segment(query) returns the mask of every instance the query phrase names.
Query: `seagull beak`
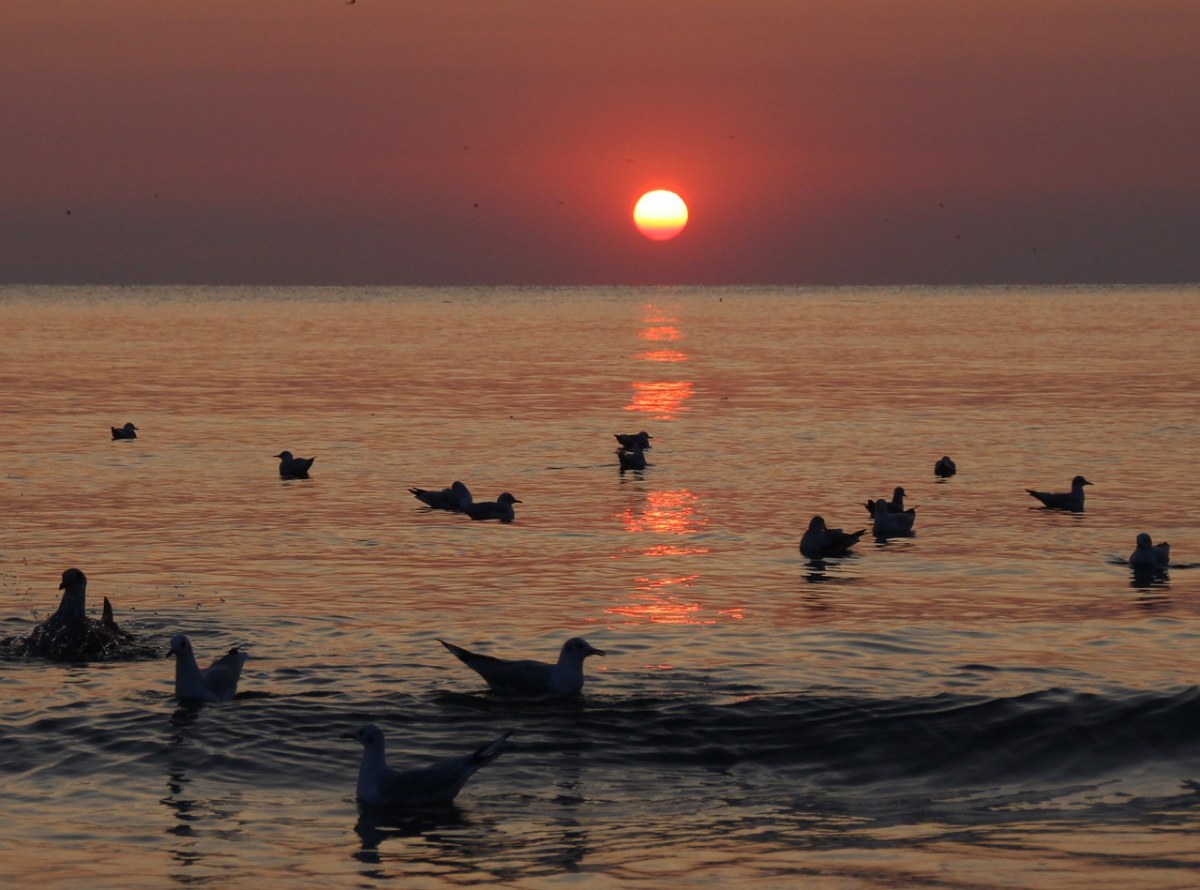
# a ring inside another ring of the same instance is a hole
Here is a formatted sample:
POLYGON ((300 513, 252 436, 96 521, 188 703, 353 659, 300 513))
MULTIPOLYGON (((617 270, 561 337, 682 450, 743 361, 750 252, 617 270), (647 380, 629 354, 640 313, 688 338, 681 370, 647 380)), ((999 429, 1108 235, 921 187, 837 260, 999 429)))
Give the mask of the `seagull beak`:
POLYGON ((59 590, 64 590, 66 586, 66 584, 65 580, 59 583, 61 584, 58 587, 59 590))
POLYGON ((606 651, 598 649, 594 647, 589 647, 590 650, 588 654, 591 655, 595 655, 606 656, 606 651))

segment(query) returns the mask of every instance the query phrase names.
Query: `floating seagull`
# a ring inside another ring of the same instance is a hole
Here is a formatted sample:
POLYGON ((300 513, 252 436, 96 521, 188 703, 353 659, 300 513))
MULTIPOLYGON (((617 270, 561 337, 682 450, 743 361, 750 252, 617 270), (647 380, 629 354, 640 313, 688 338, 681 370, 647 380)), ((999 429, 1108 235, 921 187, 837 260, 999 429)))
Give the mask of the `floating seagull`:
POLYGON ((618 449, 616 453, 618 457, 621 470, 641 470, 647 468, 647 462, 644 453, 643 446, 632 446, 634 447, 618 449))
POLYGON ((236 647, 213 662, 211 666, 203 670, 199 668, 189 638, 183 634, 178 634, 171 639, 169 654, 176 656, 175 679, 175 695, 178 700, 225 701, 234 698, 242 668, 248 656, 236 647))
POLYGON ((459 512, 463 512, 473 505, 473 498, 467 486, 460 481, 454 481, 452 486, 439 491, 414 488, 408 489, 414 496, 431 508, 459 512))
POLYGON ((828 528, 822 516, 814 516, 810 521, 809 527, 802 537, 799 547, 801 553, 813 559, 846 555, 850 549, 861 537, 865 532, 865 528, 848 534, 839 528, 828 528))
POLYGON ((648 449, 652 447, 649 441, 653 437, 644 431, 633 434, 613 434, 621 447, 630 449, 637 447, 648 449))
POLYGON ((516 503, 524 503, 508 492, 504 492, 493 502, 482 502, 469 504, 464 510, 472 520, 498 520, 504 523, 511 523, 515 518, 515 513, 512 505, 516 503))
POLYGON ((936 476, 943 478, 947 478, 956 475, 956 466, 953 460, 948 456, 943 456, 934 464, 934 472, 936 476))
POLYGON ((286 450, 274 456, 280 459, 279 471, 281 478, 286 479, 308 478, 308 472, 316 458, 298 458, 293 456, 291 452, 286 450))
POLYGON ((1076 475, 1072 480, 1070 493, 1050 493, 1027 489, 1028 494, 1042 502, 1047 508, 1062 509, 1077 512, 1084 512, 1084 495, 1083 486, 1092 484, 1081 475, 1076 475))
POLYGON ((584 684, 583 662, 590 655, 606 655, 604 651, 594 648, 584 638, 574 637, 564 642, 557 664, 552 664, 530 660, 508 660, 474 653, 440 639, 443 646, 483 678, 494 691, 501 694, 525 696, 572 696, 580 693, 584 684))
POLYGON ((1131 554, 1128 561, 1131 567, 1144 569, 1148 568, 1159 569, 1165 568, 1169 565, 1170 557, 1170 544, 1166 542, 1154 544, 1150 535, 1146 533, 1139 533, 1136 538, 1136 548, 1131 554))
MULTIPOLYGON (((892 513, 913 512, 914 508, 906 511, 904 505, 904 498, 906 493, 903 487, 898 486, 894 489, 892 501, 888 502, 881 499, 878 500, 886 505, 887 512, 892 513)), ((874 517, 876 507, 876 500, 867 500, 864 505, 868 512, 874 517)))
POLYGON ((341 738, 356 738, 363 744, 363 753, 356 786, 356 799, 363 806, 381 808, 399 808, 449 805, 474 773, 509 748, 507 741, 512 731, 506 733, 470 754, 440 761, 426 767, 399 771, 390 768, 386 763, 384 734, 376 725, 366 724, 353 733, 346 733, 341 738))
POLYGON ((137 439, 136 431, 138 428, 132 422, 128 422, 122 427, 111 427, 112 440, 130 440, 137 439))
POLYGON ((874 504, 872 533, 877 537, 886 537, 894 535, 904 535, 911 534, 915 521, 915 508, 911 508, 902 512, 888 512, 889 504, 882 498, 878 498, 874 504))
POLYGON ((87 578, 79 568, 69 568, 63 572, 59 589, 64 591, 57 609, 51 617, 36 627, 27 638, 7 641, 14 653, 60 661, 112 660, 133 658, 144 653, 142 648, 132 643, 132 636, 120 629, 114 619, 112 607, 107 597, 103 601, 102 619, 98 620, 86 616, 86 592, 87 578))

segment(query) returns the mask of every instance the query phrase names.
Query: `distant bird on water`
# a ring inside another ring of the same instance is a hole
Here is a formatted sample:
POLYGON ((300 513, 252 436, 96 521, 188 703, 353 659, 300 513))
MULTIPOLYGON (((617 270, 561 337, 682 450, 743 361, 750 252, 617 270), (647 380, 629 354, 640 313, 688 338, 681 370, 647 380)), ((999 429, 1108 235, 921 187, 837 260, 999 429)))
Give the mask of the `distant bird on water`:
POLYGON ((1150 535, 1146 533, 1139 533, 1136 538, 1136 548, 1131 554, 1128 561, 1130 566, 1136 569, 1162 569, 1168 567, 1170 560, 1170 544, 1166 542, 1154 544, 1150 535))
POLYGON ((464 510, 472 520, 497 520, 504 523, 511 523, 515 518, 515 512, 512 505, 521 501, 507 491, 499 496, 495 502, 478 502, 468 505, 464 510))
POLYGON ((616 451, 620 466, 621 471, 630 470, 644 470, 647 466, 647 462, 645 457, 643 448, 640 446, 635 446, 628 448, 621 448, 616 451))
POLYGON ((814 516, 811 520, 808 528, 801 539, 799 547, 801 553, 812 559, 817 559, 847 555, 851 547, 858 542, 866 530, 862 529, 849 534, 838 528, 828 528, 822 516, 814 516))
POLYGON ((934 472, 936 476, 943 478, 947 478, 955 475, 957 470, 954 461, 948 456, 943 456, 934 464, 934 472))
POLYGON ((482 677, 493 691, 503 694, 521 696, 572 696, 580 693, 584 684, 583 665, 586 658, 592 655, 605 656, 605 651, 594 648, 582 637, 573 637, 564 643, 557 662, 553 664, 531 660, 509 660, 474 653, 442 640, 438 640, 444 647, 482 677))
POLYGON ((123 427, 111 427, 112 440, 130 440, 137 439, 137 435, 136 431, 138 428, 131 422, 126 422, 123 427))
POLYGON ((236 647, 216 660, 206 669, 199 668, 190 640, 185 634, 177 634, 171 640, 169 654, 176 658, 175 673, 175 695, 178 700, 205 701, 214 702, 232 700, 236 694, 240 674, 248 656, 236 647))
POLYGON ((1031 489, 1026 489, 1027 493, 1042 502, 1045 507, 1056 509, 1068 510, 1072 512, 1084 512, 1084 494, 1083 487, 1092 484, 1081 475, 1076 475, 1071 482, 1071 490, 1067 493, 1057 493, 1043 492, 1031 489))
POLYGON ((510 747, 507 741, 513 731, 507 732, 470 754, 440 761, 425 767, 400 771, 390 768, 386 762, 384 734, 376 725, 366 724, 353 733, 342 734, 342 738, 355 738, 364 746, 356 787, 356 801, 367 808, 394 809, 449 805, 476 771, 494 760, 510 747))
POLYGON ((878 498, 874 504, 872 532, 876 537, 885 537, 911 534, 915 523, 915 508, 911 508, 902 512, 888 512, 889 503, 882 498, 878 498))
POLYGON ((644 449, 651 449, 649 439, 654 438, 644 431, 633 434, 613 434, 620 446, 629 449, 636 447, 640 447, 644 449))
POLYGON ((297 479, 308 478, 308 472, 316 458, 295 458, 290 451, 285 450, 274 456, 280 459, 279 472, 282 479, 297 479))
POLYGON ((874 516, 877 502, 883 502, 886 506, 887 512, 892 513, 914 512, 916 508, 911 508, 906 512, 904 505, 905 489, 898 485, 894 490, 891 502, 881 499, 877 500, 873 499, 866 501, 864 505, 869 514, 874 516))
POLYGON ((473 503, 472 495, 465 484, 456 480, 450 487, 439 490, 428 490, 414 487, 409 490, 416 498, 431 508, 459 512, 465 512, 473 503))

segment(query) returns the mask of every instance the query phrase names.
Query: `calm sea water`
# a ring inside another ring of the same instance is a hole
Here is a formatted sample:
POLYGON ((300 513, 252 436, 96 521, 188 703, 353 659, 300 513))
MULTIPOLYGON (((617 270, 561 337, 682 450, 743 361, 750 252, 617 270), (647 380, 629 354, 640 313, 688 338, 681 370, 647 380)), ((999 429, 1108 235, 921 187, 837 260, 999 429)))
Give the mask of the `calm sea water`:
POLYGON ((152 642, 188 632, 202 662, 237 644, 250 652, 237 701, 185 710, 173 701, 171 661, 76 665, 0 660, 0 883, 59 887, 454 886, 499 882, 517 886, 1183 887, 1200 881, 1200 547, 1200 310, 1200 289, 84 289, 0 287, 0 405, 3 409, 0 636, 24 635, 55 609, 62 569, 83 568, 93 609, 109 595, 124 626, 152 642), (511 727, 518 746, 473 778, 452 810, 381 823, 359 817, 353 798, 360 746, 338 736, 368 720, 385 729, 393 766, 464 753, 511 727), (598 646, 582 701, 550 703, 499 700, 435 641, 440 637, 488 653, 551 659, 573 634, 598 646), (814 565, 796 547, 811 515, 853 530, 870 522, 862 503, 902 484, 919 512, 914 538, 860 542, 853 557, 814 565), (422 511, 407 487, 443 487, 457 478, 486 500, 507 489, 523 501, 511 526, 422 511), (1172 542, 1175 567, 1148 581, 1121 565, 1141 530, 1172 542), (1040 510, 1023 488, 1063 490, 1077 472, 1093 481, 1083 515, 1040 510), (646 429, 656 438, 645 473, 619 473, 611 434, 646 429), (318 457, 310 480, 280 481, 274 453, 318 457), (108 428, 132 420, 142 431, 135 442, 110 442, 108 428), (944 453, 957 459, 959 475, 939 483, 931 466, 944 453))

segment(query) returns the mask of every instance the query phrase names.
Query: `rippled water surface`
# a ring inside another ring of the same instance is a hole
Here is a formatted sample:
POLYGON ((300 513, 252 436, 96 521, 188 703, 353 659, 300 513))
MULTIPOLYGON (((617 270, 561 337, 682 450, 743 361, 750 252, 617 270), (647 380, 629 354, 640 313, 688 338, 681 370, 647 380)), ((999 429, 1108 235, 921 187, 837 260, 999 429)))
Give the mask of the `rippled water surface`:
POLYGON ((173 633, 188 632, 202 662, 237 644, 251 654, 235 702, 180 709, 168 660, 82 665, 0 659, 0 884, 56 886, 451 886, 503 882, 523 886, 672 886, 1187 887, 1200 879, 1200 521, 1189 505, 1200 502, 1200 289, 1143 289, 76 289, 0 287, 0 405, 3 411, 0 637, 22 637, 56 608, 61 571, 83 568, 93 611, 109 596, 124 627, 165 649, 173 633), (509 728, 517 745, 468 783, 453 810, 361 819, 353 799, 360 746, 338 736, 369 720, 383 728, 396 766, 467 752, 509 728), (588 685, 579 701, 498 700, 437 639, 494 654, 552 659, 573 634, 608 652, 587 662, 588 685), (796 549, 814 513, 845 529, 870 526, 863 502, 899 485, 918 510, 915 536, 876 542, 868 532, 850 558, 813 564, 796 549), (508 490, 523 501, 511 526, 421 509, 408 487, 443 487, 458 478, 483 501, 508 490), (1123 564, 1140 530, 1172 543, 1174 564, 1164 576, 1137 577, 1123 564), (1082 515, 1041 510, 1024 488, 1064 490, 1077 472, 1093 481, 1082 515), (655 437, 648 470, 619 473, 611 434, 646 429, 655 437), (274 453, 317 456, 310 480, 280 481, 274 453), (958 476, 939 482, 931 466, 944 453, 958 461, 958 476), (137 441, 111 442, 109 426, 137 423, 137 441))

